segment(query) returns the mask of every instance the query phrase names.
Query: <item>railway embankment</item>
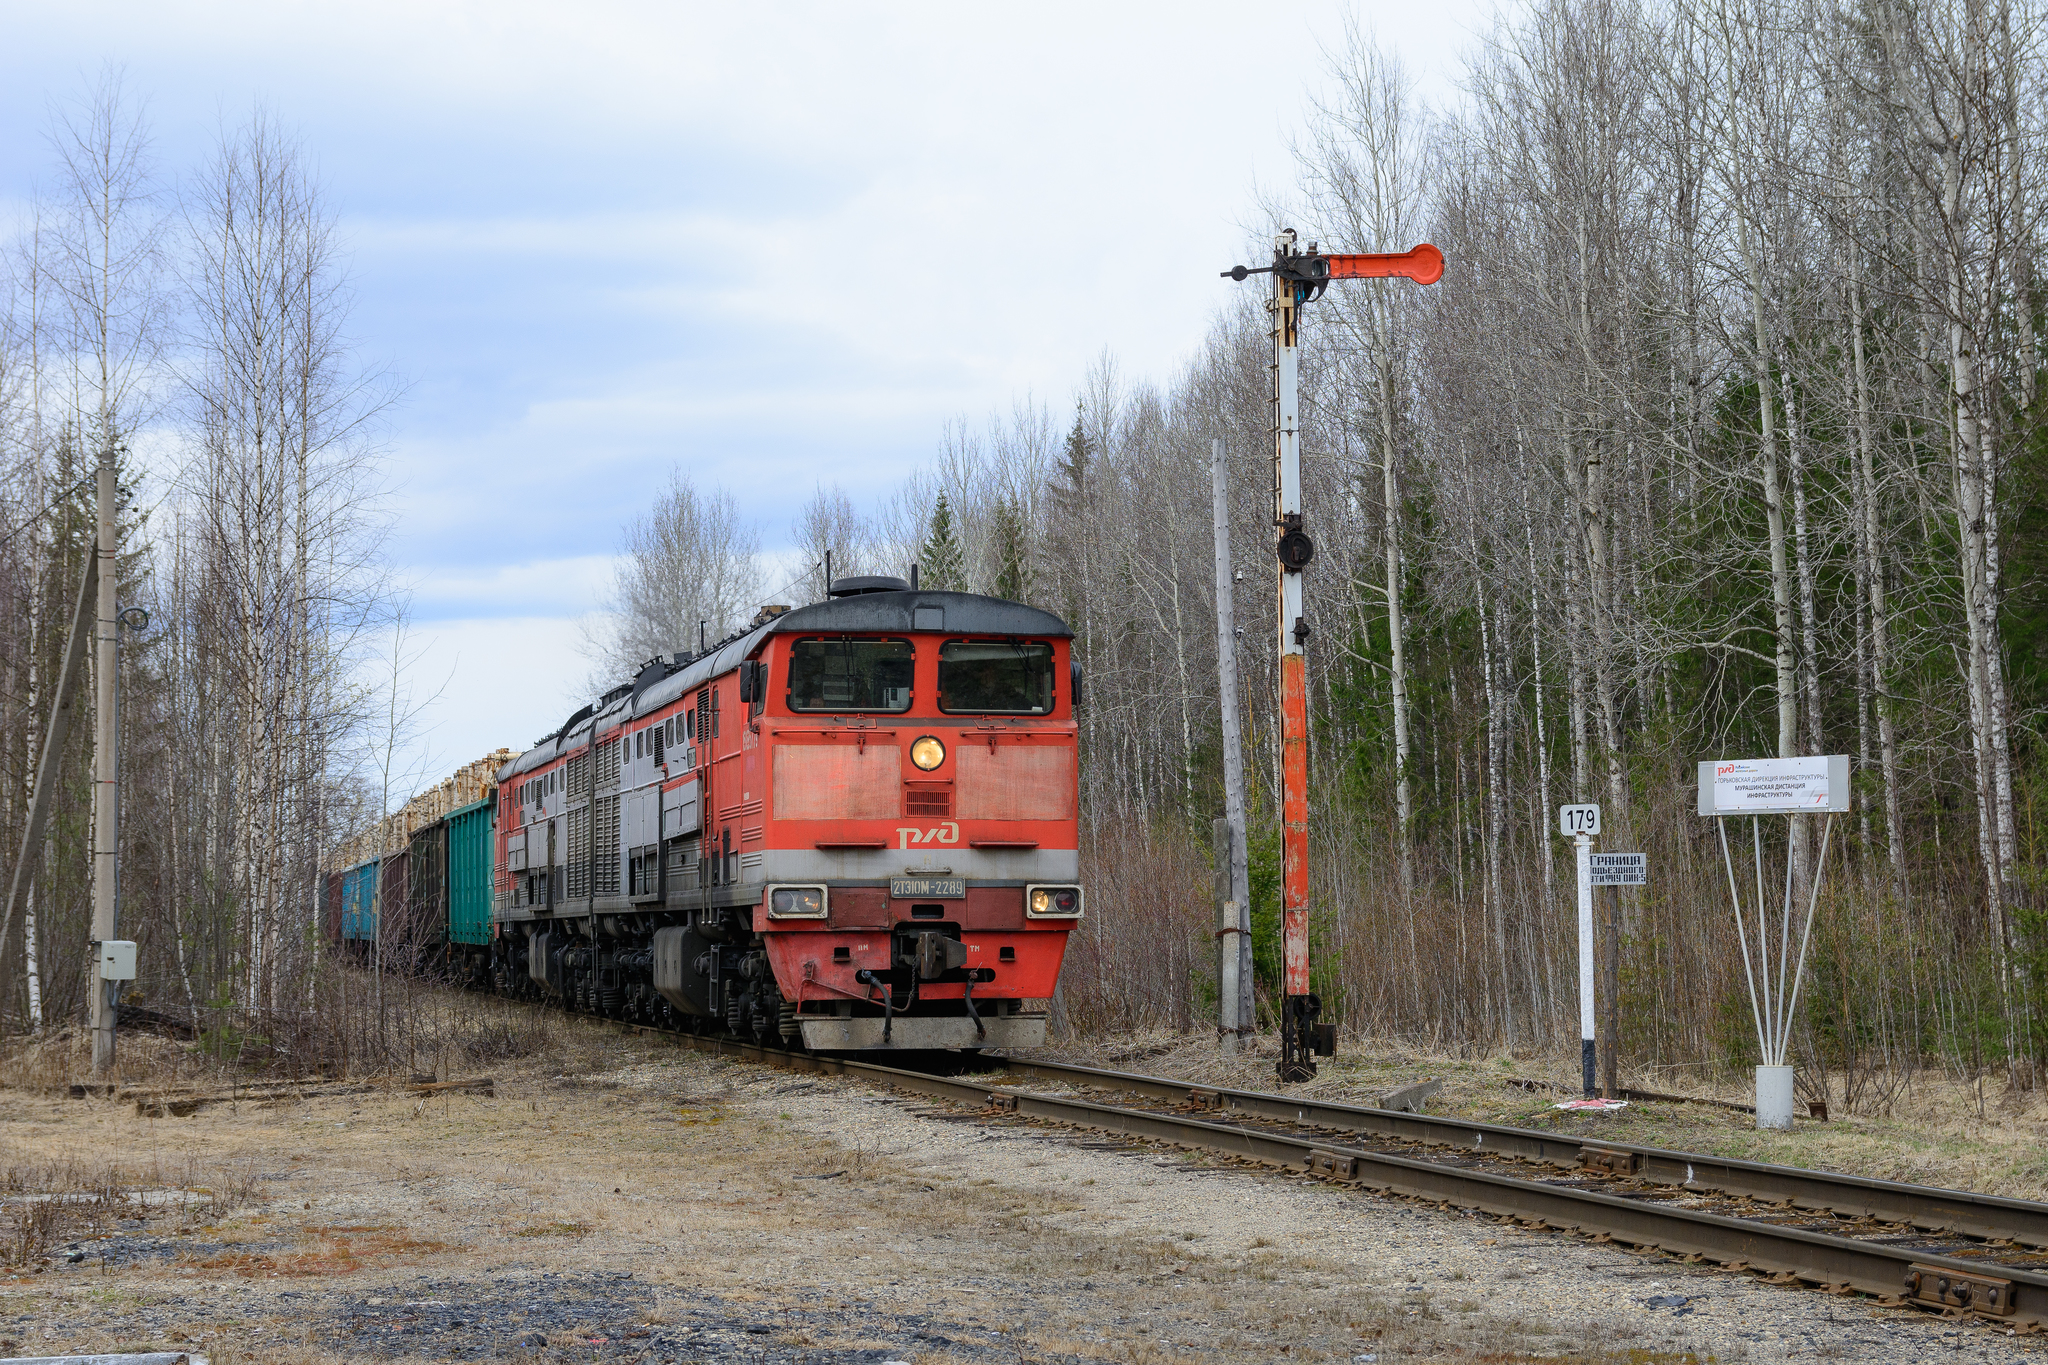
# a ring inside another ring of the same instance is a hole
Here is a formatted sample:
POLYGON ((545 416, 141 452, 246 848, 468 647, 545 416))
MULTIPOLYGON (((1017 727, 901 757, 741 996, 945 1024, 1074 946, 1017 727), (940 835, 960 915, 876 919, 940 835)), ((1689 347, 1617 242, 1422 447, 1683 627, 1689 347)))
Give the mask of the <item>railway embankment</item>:
MULTIPOLYGON (((1574 1094, 1578 1055, 1470 1058, 1423 1048, 1405 1040, 1347 1040, 1337 1058, 1323 1060, 1319 1076, 1287 1093, 1351 1104, 1371 1104, 1391 1091, 1425 1078, 1443 1082, 1427 1103, 1428 1112, 1487 1122, 1781 1165, 1805 1166, 1881 1179, 2048 1202, 2048 1091, 2010 1088, 1995 1078, 1952 1076, 1938 1069, 1863 1078, 1850 1102, 1841 1077, 1830 1078, 1826 1120, 1814 1117, 1803 1099, 1791 1133, 1758 1131, 1739 1078, 1724 1078, 1709 1068, 1669 1069, 1623 1076, 1632 1090, 1697 1097, 1700 1102, 1636 1100, 1617 1112, 1593 1115, 1558 1111, 1553 1104, 1574 1094)), ((1034 1053, 1052 1060, 1184 1079, 1193 1084, 1273 1091, 1277 1048, 1261 1040, 1263 1049, 1225 1058, 1208 1039, 1158 1033, 1073 1041, 1034 1053)))

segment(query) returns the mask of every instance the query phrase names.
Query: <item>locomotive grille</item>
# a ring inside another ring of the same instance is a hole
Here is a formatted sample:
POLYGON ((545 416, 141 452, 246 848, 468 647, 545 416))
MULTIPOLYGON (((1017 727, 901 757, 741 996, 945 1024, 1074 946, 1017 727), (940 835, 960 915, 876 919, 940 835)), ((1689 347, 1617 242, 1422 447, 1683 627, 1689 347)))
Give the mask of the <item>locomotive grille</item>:
POLYGON ((590 807, 586 805, 568 812, 568 877, 567 896, 572 899, 580 899, 590 894, 588 886, 591 827, 590 820, 590 807))
POLYGON ((596 843, 595 878, 594 895, 616 895, 619 890, 619 813, 620 797, 614 794, 594 801, 596 843))
POLYGON ((603 743, 592 748, 596 758, 595 782, 598 788, 617 787, 621 772, 621 756, 628 740, 623 738, 619 741, 603 743))
POLYGON ((947 819, 952 815, 952 790, 950 785, 932 784, 906 785, 904 797, 904 813, 906 817, 917 817, 947 819))

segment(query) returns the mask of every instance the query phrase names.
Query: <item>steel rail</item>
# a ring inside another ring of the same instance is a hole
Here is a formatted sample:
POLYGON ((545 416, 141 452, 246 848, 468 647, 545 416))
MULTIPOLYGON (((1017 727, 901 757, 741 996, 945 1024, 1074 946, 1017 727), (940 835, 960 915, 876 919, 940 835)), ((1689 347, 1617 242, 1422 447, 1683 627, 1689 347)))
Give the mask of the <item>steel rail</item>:
MULTIPOLYGON (((1576 1188, 1212 1121, 1029 1091, 981 1078, 951 1077, 643 1027, 641 1031, 677 1039, 696 1049, 790 1069, 865 1078, 895 1088, 1017 1115, 1211 1151, 1292 1171, 1678 1255, 1692 1256, 1842 1291, 1861 1291, 1895 1304, 1970 1310, 1990 1320, 2036 1331, 2048 1323, 2048 1275, 1576 1188)), ((1294 1102, 1298 1113, 1333 1108, 1294 1102)), ((1159 1087, 1176 1085, 1158 1078, 1141 1078, 1159 1087)))
POLYGON ((2048 1247, 2048 1204, 1836 1173, 1435 1116, 1226 1088, 1066 1064, 1007 1058, 1007 1072, 1105 1090, 1120 1091, 1311 1126, 1366 1132, 1424 1144, 1456 1147, 1566 1167, 1585 1167, 1588 1152, 1632 1157, 1627 1173, 1645 1181, 1701 1191, 1711 1190, 1799 1208, 1838 1213, 1991 1240, 2004 1239, 2035 1247, 2048 1247))

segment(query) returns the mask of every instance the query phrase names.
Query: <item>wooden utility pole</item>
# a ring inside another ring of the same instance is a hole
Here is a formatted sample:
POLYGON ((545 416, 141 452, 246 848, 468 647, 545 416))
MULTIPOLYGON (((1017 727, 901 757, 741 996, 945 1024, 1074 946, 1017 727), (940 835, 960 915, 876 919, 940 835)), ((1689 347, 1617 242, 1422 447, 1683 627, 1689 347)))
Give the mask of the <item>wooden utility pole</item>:
POLYGON ((116 471, 114 443, 109 433, 103 438, 96 478, 98 529, 95 550, 97 562, 97 599, 95 641, 95 735, 92 833, 91 1009, 92 1065, 96 1074, 110 1069, 115 1058, 116 983, 102 978, 99 944, 116 939, 118 914, 117 850, 118 842, 117 615, 116 471))
POLYGON ((1213 442, 1212 465, 1220 713, 1225 814, 1215 825, 1218 912, 1219 976, 1219 1035, 1224 1052, 1236 1052, 1240 1040, 1255 1032, 1254 992, 1242 754, 1239 726, 1233 574, 1229 541, 1226 453, 1221 437, 1213 442))

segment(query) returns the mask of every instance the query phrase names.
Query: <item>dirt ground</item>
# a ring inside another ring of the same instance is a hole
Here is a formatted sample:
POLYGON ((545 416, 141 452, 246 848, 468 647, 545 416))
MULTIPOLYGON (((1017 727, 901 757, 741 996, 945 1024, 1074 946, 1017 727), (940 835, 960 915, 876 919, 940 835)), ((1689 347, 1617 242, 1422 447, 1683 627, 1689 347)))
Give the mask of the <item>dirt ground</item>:
POLYGON ((0 1094, 0 1354, 199 1348, 218 1365, 391 1361, 1008 1362, 1516 1361, 1564 1357, 1641 1365, 1710 1360, 2000 1361, 2048 1355, 1995 1329, 1801 1291, 1291 1177, 1216 1166, 1158 1147, 950 1109, 842 1079, 806 1077, 721 1060, 595 1026, 558 1023, 550 1055, 494 1066, 495 1096, 386 1092, 206 1107, 190 1118, 139 1118, 133 1105, 20 1087, 0 1094))

